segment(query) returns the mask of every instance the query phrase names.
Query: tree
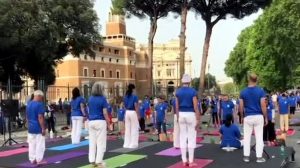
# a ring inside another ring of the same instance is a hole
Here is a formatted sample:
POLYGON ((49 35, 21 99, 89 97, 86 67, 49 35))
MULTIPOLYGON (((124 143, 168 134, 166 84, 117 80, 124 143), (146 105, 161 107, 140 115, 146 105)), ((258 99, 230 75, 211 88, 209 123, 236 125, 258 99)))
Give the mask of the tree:
MULTIPOLYGON (((116 14, 127 14, 127 16, 133 15, 141 19, 148 17, 150 21, 150 29, 148 37, 148 53, 149 57, 150 79, 150 83, 153 87, 153 45, 154 39, 157 29, 157 21, 162 18, 166 17, 169 13, 169 12, 173 10, 174 6, 174 0, 125 0, 127 1, 121 0, 112 0, 112 4, 114 5, 112 11, 116 12, 116 14), (117 2, 119 1, 124 1, 122 2, 117 2)), ((150 89, 150 95, 152 92, 152 87, 150 89)))
POLYGON ((54 69, 58 62, 69 52, 75 56, 79 56, 81 53, 94 56, 94 53, 91 48, 92 43, 99 41, 98 24, 97 16, 94 10, 92 1, 88 0, 84 1, 78 0, 68 1, 70 0, 53 0, 51 1, 37 0, 17 1, 3 0, 0 3, 0 61, 0 65, 4 70, 4 74, 0 79, 1 82, 5 84, 9 76, 12 80, 12 84, 22 84, 21 76, 28 76, 35 80, 35 83, 41 79, 45 80, 46 85, 55 83, 55 74, 54 69))
POLYGON ((227 83, 223 85, 221 91, 222 89, 222 93, 225 94, 232 95, 237 93, 237 88, 235 84, 233 83, 227 83))
MULTIPOLYGON (((216 77, 210 74, 206 74, 206 77, 204 77, 208 80, 205 80, 205 90, 209 90, 215 87, 217 87, 216 77)), ((200 81, 202 79, 198 78, 194 78, 191 83, 192 87, 196 89, 198 92, 200 81)))
POLYGON ((203 47, 202 60, 200 74, 200 81, 199 90, 200 90, 199 94, 202 94, 204 90, 203 89, 205 85, 205 74, 206 68, 209 49, 210 39, 212 34, 213 28, 221 19, 226 19, 227 16, 231 16, 235 18, 240 19, 253 13, 258 11, 261 8, 263 8, 271 2, 271 0, 229 0, 223 1, 225 0, 192 0, 192 6, 196 13, 200 14, 206 25, 206 31, 204 43, 203 47))
POLYGON ((179 56, 180 60, 180 77, 182 77, 185 72, 185 61, 186 43, 186 26, 188 11, 191 7, 191 0, 176 0, 174 3, 175 5, 173 9, 174 12, 178 14, 180 14, 181 18, 181 28, 179 38, 180 36, 180 52, 179 56))
POLYGON ((281 1, 279 0, 275 0, 269 8, 257 19, 253 25, 242 32, 235 47, 226 63, 225 71, 227 75, 232 77, 238 85, 245 84, 244 80, 248 71, 255 71, 259 76, 259 84, 267 89, 272 91, 281 90, 285 90, 293 87, 299 78, 300 48, 300 31, 294 31, 300 29, 299 19, 300 15, 300 4, 292 0, 281 1))

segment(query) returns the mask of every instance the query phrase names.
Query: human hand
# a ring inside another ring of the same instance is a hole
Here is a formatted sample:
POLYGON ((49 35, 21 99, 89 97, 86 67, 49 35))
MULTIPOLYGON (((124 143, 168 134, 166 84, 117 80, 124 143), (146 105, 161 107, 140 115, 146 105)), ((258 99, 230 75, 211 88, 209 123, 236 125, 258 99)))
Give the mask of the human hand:
POLYGON ((46 133, 45 129, 42 129, 42 136, 45 136, 46 134, 46 133))

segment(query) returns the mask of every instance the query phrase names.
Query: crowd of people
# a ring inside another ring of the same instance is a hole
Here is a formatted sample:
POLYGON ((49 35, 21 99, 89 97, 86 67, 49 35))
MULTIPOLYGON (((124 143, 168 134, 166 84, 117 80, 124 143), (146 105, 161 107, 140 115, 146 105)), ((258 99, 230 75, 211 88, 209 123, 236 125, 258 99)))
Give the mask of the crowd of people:
MULTIPOLYGON (((76 144, 80 143, 81 137, 81 131, 84 126, 84 122, 88 121, 89 141, 89 162, 94 165, 100 167, 105 167, 103 159, 106 149, 106 144, 107 136, 114 128, 113 113, 116 113, 118 129, 118 134, 124 137, 124 141, 123 148, 138 148, 139 142, 139 134, 152 131, 158 135, 158 140, 162 140, 167 134, 167 119, 166 115, 171 106, 174 115, 173 128, 173 147, 181 150, 182 161, 184 166, 197 167, 197 165, 194 161, 194 152, 196 145, 197 131, 200 127, 201 116, 208 112, 211 114, 212 125, 219 130, 221 137, 220 147, 226 150, 240 149, 243 145, 244 162, 250 162, 250 151, 251 137, 254 130, 256 139, 256 162, 261 163, 267 161, 262 157, 264 144, 273 145, 276 139, 275 126, 275 114, 278 110, 282 135, 285 135, 289 128, 289 115, 294 115, 297 105, 300 106, 300 94, 292 93, 273 94, 267 95, 263 89, 257 86, 258 77, 254 74, 248 76, 249 86, 242 90, 239 97, 230 99, 228 95, 221 95, 199 99, 197 91, 190 86, 191 78, 188 74, 182 77, 182 86, 178 88, 171 101, 162 95, 150 101, 149 96, 145 96, 143 100, 139 100, 133 84, 129 84, 125 95, 122 102, 116 106, 118 107, 115 111, 112 102, 106 99, 101 86, 97 83, 93 85, 91 95, 87 101, 80 95, 80 91, 77 87, 72 90, 72 98, 70 102, 71 130, 71 143, 76 144), (240 130, 238 124, 243 125, 243 135, 240 130), (152 126, 152 130, 147 128, 152 126)), ((45 109, 43 102, 43 92, 38 90, 33 93, 33 98, 28 103, 26 111, 29 124, 28 128, 29 160, 34 164, 43 164, 43 157, 45 149, 45 119, 47 119, 48 131, 55 131, 55 127, 49 119, 53 117, 51 108, 45 109)), ((60 110, 64 110, 64 103, 60 100, 59 102, 60 110)))

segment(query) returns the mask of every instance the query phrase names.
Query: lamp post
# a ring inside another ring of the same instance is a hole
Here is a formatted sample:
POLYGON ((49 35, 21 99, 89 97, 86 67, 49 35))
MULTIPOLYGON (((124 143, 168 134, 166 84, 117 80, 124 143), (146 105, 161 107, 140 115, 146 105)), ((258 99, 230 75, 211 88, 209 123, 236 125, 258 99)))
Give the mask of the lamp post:
POLYGON ((180 57, 177 57, 176 60, 177 66, 176 71, 177 69, 177 75, 176 79, 177 83, 176 81, 177 85, 177 89, 179 85, 179 80, 180 82, 179 77, 179 69, 178 65, 179 63, 180 57))

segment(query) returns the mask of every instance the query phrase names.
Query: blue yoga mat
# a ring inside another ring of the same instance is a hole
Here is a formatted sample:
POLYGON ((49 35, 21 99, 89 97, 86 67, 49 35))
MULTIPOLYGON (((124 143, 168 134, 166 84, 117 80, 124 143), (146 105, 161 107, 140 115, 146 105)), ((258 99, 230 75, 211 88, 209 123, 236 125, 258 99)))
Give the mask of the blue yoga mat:
POLYGON ((90 143, 88 142, 90 141, 87 140, 83 141, 78 144, 70 144, 59 146, 48 148, 48 150, 58 150, 56 151, 68 150, 72 149, 77 148, 88 145, 90 143))

